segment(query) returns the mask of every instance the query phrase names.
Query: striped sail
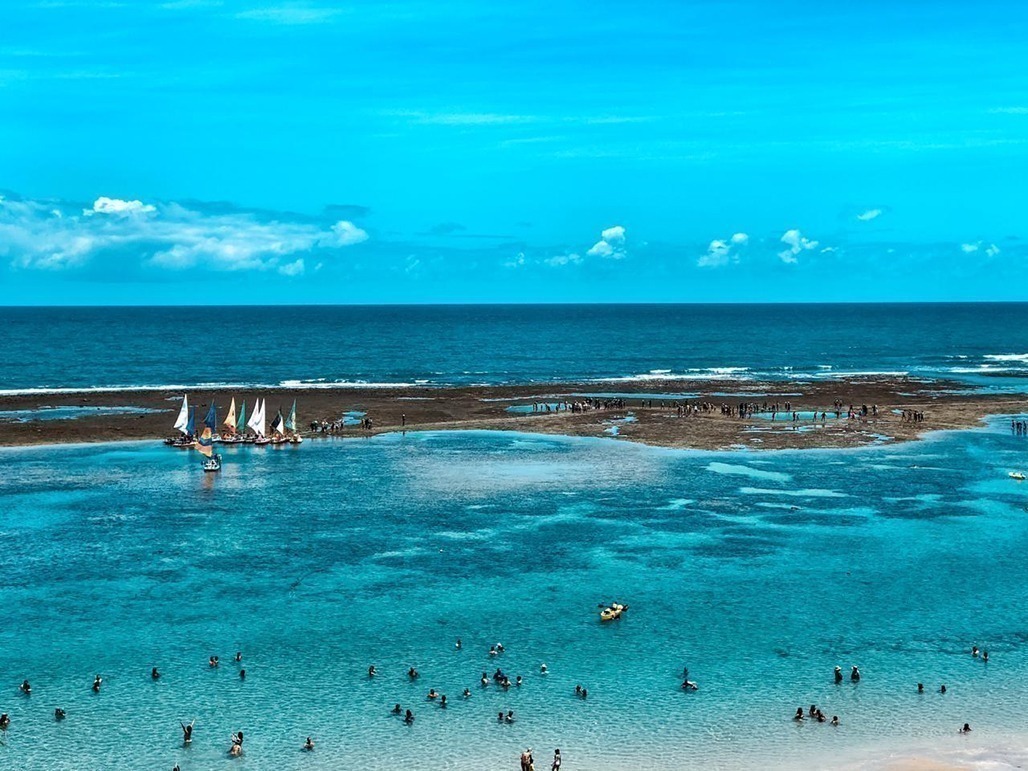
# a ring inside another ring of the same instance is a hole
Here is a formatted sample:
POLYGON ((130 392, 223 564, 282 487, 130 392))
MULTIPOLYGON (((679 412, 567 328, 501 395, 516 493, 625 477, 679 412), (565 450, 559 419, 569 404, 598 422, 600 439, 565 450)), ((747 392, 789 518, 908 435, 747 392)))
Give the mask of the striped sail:
POLYGON ((200 453, 209 458, 212 457, 213 451, 213 436, 210 427, 205 427, 202 433, 197 439, 194 446, 200 453))
POLYGON ((185 434, 189 433, 186 429, 189 421, 189 410, 187 396, 184 395, 181 409, 174 425, 174 428, 185 434))

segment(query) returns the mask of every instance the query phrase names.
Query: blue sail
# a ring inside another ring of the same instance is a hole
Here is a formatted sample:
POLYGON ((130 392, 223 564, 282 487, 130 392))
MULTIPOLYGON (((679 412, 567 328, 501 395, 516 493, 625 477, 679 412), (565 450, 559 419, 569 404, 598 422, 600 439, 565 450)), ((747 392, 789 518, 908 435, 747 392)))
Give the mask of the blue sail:
POLYGON ((204 421, 205 426, 209 428, 213 431, 217 428, 216 404, 213 400, 204 421))
POLYGON ((190 408, 189 418, 186 427, 186 435, 193 435, 195 432, 195 407, 190 408))

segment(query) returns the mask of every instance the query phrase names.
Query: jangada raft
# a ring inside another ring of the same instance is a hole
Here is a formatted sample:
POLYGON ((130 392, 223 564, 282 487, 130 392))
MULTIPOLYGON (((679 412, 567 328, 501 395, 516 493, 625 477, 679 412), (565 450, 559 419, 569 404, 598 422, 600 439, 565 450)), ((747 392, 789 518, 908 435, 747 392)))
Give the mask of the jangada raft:
POLYGON ((600 620, 604 622, 611 621, 619 619, 624 612, 628 609, 628 606, 616 603, 611 603, 609 606, 600 611, 600 620))

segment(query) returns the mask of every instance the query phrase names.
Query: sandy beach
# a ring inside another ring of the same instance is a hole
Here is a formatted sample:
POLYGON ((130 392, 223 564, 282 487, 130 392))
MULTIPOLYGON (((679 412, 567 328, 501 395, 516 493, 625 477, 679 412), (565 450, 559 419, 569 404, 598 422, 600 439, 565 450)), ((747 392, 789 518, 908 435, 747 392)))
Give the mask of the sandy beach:
MULTIPOLYGON (((862 378, 849 380, 806 383, 671 380, 640 383, 582 383, 486 387, 342 388, 247 389, 189 392, 190 404, 197 406, 198 420, 213 399, 219 407, 219 421, 232 398, 252 405, 255 398, 267 399, 269 423, 279 405, 286 411, 296 398, 299 421, 307 436, 311 421, 337 421, 347 411, 362 411, 374 421, 371 433, 435 430, 514 430, 557 435, 611 437, 656 446, 712 450, 737 448, 764 449, 836 448, 912 440, 929 431, 972 428, 988 415, 1019 413, 1026 401, 1018 396, 975 394, 956 383, 919 381, 905 378, 862 378), (533 402, 540 405, 612 398, 624 398, 624 407, 590 408, 581 412, 532 410, 533 402), (744 402, 789 404, 789 412, 743 416, 721 414, 721 405, 736 408, 744 402), (867 418, 846 419, 849 406, 870 408, 867 418), (709 405, 697 414, 679 415, 678 405, 709 405), (922 422, 904 421, 903 410, 923 412, 922 422), (831 407, 837 400, 843 404, 842 417, 837 419, 831 407), (828 412, 826 420, 811 420, 811 411, 828 412), (528 412, 512 413, 507 408, 519 405, 528 412), (802 413, 799 420, 793 422, 791 411, 802 413)), ((0 396, 0 445, 10 446, 55 443, 156 439, 174 435, 171 427, 183 393, 157 390, 91 390, 75 392, 46 392, 0 396), (85 410, 133 407, 148 412, 88 415, 64 420, 3 420, 2 412, 36 410, 47 407, 73 407, 85 410)), ((369 435, 358 426, 347 426, 342 435, 369 435)))

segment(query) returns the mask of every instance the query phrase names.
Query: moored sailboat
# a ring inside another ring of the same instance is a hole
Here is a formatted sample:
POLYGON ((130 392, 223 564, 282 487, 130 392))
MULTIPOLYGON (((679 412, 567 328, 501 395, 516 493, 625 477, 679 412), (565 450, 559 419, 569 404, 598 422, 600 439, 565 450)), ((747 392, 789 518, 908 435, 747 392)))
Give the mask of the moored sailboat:
POLYGON ((285 422, 280 407, 275 418, 272 422, 271 427, 273 434, 271 441, 275 444, 280 444, 288 441, 286 434, 285 422))
POLYGON ((181 408, 174 425, 174 429, 181 432, 181 436, 172 438, 165 440, 165 443, 173 446, 185 448, 192 446, 193 440, 193 427, 187 395, 184 395, 181 408))
POLYGON ((213 400, 205 421, 205 426, 203 431, 197 439, 194 445, 204 458, 202 462, 202 467, 205 472, 215 472, 221 470, 221 455, 213 452, 214 436, 212 429, 216 424, 216 408, 213 400))
POLYGON ((303 439, 297 428, 296 417, 296 400, 294 399, 289 415, 285 423, 286 429, 292 432, 290 436, 290 441, 295 444, 302 443, 303 439))
POLYGON ((258 399, 255 404, 254 411, 247 425, 254 431, 256 437, 254 441, 255 445, 267 445, 270 441, 266 436, 266 425, 265 416, 266 400, 262 400, 258 399))
POLYGON ((242 437, 237 431, 236 406, 234 396, 231 400, 229 409, 223 424, 224 428, 219 441, 225 443, 238 443, 242 441, 242 437))

